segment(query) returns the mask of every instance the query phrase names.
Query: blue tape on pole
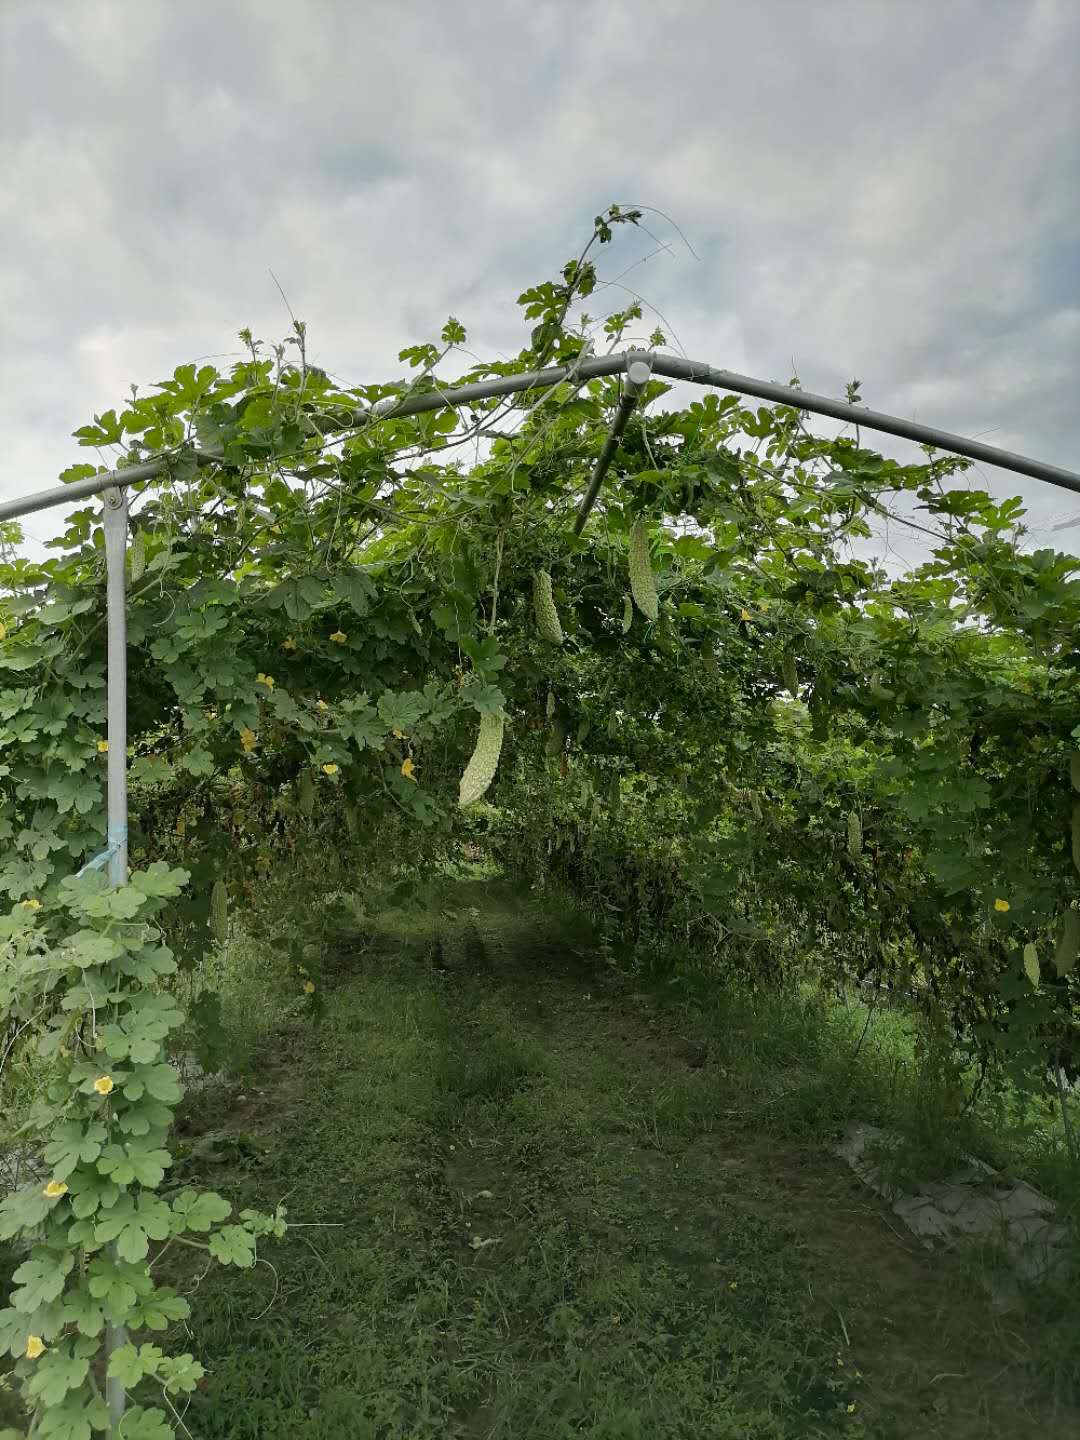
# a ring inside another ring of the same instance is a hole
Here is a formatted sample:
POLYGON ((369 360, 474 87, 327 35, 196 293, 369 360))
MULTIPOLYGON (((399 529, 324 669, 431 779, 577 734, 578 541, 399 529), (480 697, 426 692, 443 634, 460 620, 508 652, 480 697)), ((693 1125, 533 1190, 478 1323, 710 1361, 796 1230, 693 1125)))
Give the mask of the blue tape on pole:
POLYGON ((116 851, 117 846, 110 846, 104 850, 98 853, 77 872, 77 878, 81 878, 88 873, 103 867, 116 851))
POLYGON ((96 855, 77 872, 77 878, 82 878, 85 874, 103 867, 128 839, 128 827, 124 825, 110 825, 107 834, 108 842, 107 847, 96 855))

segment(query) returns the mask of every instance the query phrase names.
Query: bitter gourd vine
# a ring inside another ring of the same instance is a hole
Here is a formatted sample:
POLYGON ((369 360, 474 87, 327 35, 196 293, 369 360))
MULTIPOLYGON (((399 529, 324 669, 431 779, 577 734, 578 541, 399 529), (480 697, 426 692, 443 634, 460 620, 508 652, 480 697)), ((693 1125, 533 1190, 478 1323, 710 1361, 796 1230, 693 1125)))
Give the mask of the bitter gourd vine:
MULTIPOLYGON (((341 389, 287 346, 269 352, 245 332, 246 358, 226 370, 182 364, 169 381, 81 428, 80 441, 125 463, 168 454, 168 484, 131 486, 135 525, 129 574, 131 843, 137 866, 128 886, 110 891, 99 870, 77 879, 104 839, 105 673, 100 506, 78 508, 47 563, 0 555, 0 999, 0 1014, 51 1069, 29 1129, 46 1172, 0 1204, 0 1236, 26 1248, 0 1329, 37 1436, 85 1437, 105 1427, 100 1381, 106 1323, 125 1323, 133 1342, 108 1360, 133 1393, 125 1440, 167 1434, 167 1401, 198 1383, 199 1365, 155 1342, 186 1316, 185 1301, 155 1284, 149 1261, 169 1245, 194 1242, 224 1264, 247 1265, 287 1217, 232 1214, 224 1199, 191 1191, 164 1194, 170 1125, 181 1091, 171 1052, 184 1019, 168 988, 179 954, 243 926, 250 878, 270 869, 296 834, 357 846, 390 814, 413 828, 421 860, 446 852, 483 817, 509 866, 574 887, 634 945, 676 934, 726 969, 812 962, 843 982, 863 973, 914 988, 919 1003, 951 1017, 963 1045, 1041 1083, 1051 1062, 1076 1070, 1076 961, 1080 940, 1080 822, 1074 812, 1080 732, 1080 609, 1073 558, 1016 544, 1017 505, 949 483, 965 464, 947 457, 900 465, 845 438, 808 440, 786 406, 769 411, 707 393, 645 437, 631 426, 580 540, 567 530, 620 401, 615 377, 561 388, 468 468, 447 445, 473 422, 449 409, 355 425, 358 409, 431 385, 465 331, 449 320, 439 342, 402 352, 417 377, 341 389), (933 564, 895 579, 843 547, 899 491, 941 532, 933 564), (547 567, 558 553, 560 601, 573 641, 565 640, 547 567), (192 434, 222 461, 198 466, 187 443, 192 434), (229 818, 247 807, 259 820, 246 830, 229 818)), ((522 294, 531 343, 498 374, 573 361, 589 338, 566 319, 596 281, 588 259, 522 294)), ((72 481, 97 472, 97 461, 64 472, 72 481)))

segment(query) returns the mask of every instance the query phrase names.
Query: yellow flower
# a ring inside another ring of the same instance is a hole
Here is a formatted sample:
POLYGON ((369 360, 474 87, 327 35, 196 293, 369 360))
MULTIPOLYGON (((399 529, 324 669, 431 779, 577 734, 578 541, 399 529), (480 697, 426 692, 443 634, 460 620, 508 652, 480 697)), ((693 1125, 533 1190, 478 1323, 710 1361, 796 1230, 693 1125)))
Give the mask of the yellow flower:
POLYGON ((857 1407, 855 1402, 850 1402, 847 1406, 847 1413, 851 1414, 855 1413, 857 1407))
POLYGON ((406 738, 405 733, 400 729, 395 727, 392 732, 393 736, 397 739, 401 740, 406 738))
POLYGON ((61 1197, 68 1191, 68 1187, 65 1182, 54 1180, 50 1180, 44 1188, 43 1193, 46 1197, 52 1199, 61 1197))
POLYGON ((297 650, 297 644, 294 638, 291 636, 285 639, 282 645, 282 647, 285 651, 290 652, 297 650))
POLYGON ((97 741, 97 751, 103 754, 107 753, 109 749, 109 740, 101 739, 97 741))
POLYGON ((415 781, 414 768, 414 764, 411 757, 407 757, 402 764, 401 769, 401 774, 407 779, 415 781))
POLYGON ((346 642, 347 638, 346 634, 339 630, 332 633, 328 638, 335 643, 342 644, 346 642))
POLYGON ((106 1096, 110 1094, 114 1088, 114 1083, 111 1077, 107 1075, 103 1075, 94 1081, 93 1088, 99 1095, 106 1096))
POLYGON ((994 900, 994 910, 1001 913, 1007 913, 1010 909, 1010 904, 1008 900, 1000 898, 994 900))
POLYGON ((33 911, 38 909, 42 906, 40 900, 33 898, 29 898, 21 902, 22 907, 33 911))
POLYGON ((240 732, 240 742, 243 750, 247 753, 254 749, 256 744, 256 733, 248 727, 243 727, 240 732))
POLYGON ((730 1292, 734 1292, 738 1287, 738 1281, 730 1281, 728 1287, 730 1292))
POLYGON ((752 619, 750 612, 744 608, 740 612, 740 621, 748 622, 752 619))
POLYGON ((6 638, 7 634, 7 630, 5 625, 0 621, 0 641, 2 641, 6 638))
POLYGON ((269 690, 274 689, 274 678, 266 673, 259 672, 256 677, 256 683, 261 683, 269 690))
POLYGON ((328 703, 324 699, 320 698, 316 701, 316 706, 320 711, 325 711, 329 709, 328 703))
POLYGON ((297 967, 300 974, 305 975, 308 973, 306 969, 302 964, 297 967))
POLYGON ((314 993, 316 988, 315 983, 308 978, 303 987, 304 992, 310 995, 314 993))
POLYGON ((33 1359, 39 1358, 44 1352, 46 1348, 41 1338, 36 1335, 29 1335, 25 1352, 26 1358, 33 1359))
POLYGON ((325 774, 329 776, 332 776, 338 773, 339 768, 337 764, 332 762, 322 764, 322 769, 325 774))

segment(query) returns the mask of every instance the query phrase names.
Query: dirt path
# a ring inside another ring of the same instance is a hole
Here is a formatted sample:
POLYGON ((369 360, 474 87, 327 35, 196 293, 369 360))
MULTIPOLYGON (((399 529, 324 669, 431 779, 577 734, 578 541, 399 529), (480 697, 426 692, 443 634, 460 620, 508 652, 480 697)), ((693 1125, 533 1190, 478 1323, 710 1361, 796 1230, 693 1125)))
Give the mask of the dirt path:
POLYGON ((251 1275, 204 1279, 191 1321, 212 1376, 187 1419, 195 1436, 396 1440, 400 1437, 633 1440, 777 1440, 831 1436, 1055 1439, 1080 1430, 1028 1364, 1034 1337, 1014 1332, 959 1286, 957 1274, 917 1252, 835 1159, 749 1133, 738 1122, 740 1097, 704 1047, 634 999, 607 990, 541 943, 447 945, 441 969, 422 958, 342 960, 322 1026, 291 1031, 267 1060, 255 1090, 192 1115, 192 1130, 214 1129, 220 1162, 201 1171, 245 1203, 285 1203, 298 1226, 251 1275))

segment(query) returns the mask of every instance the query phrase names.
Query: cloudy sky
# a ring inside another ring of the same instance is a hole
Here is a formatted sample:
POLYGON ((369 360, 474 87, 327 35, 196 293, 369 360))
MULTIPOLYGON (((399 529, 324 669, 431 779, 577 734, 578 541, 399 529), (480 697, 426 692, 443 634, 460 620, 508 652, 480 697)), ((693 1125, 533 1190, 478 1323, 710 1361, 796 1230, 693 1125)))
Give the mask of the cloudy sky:
MULTIPOLYGON (((1075 0, 743 0, 473 0, 465 5, 359 0, 0 0, 0 425, 0 497, 46 487, 80 454, 69 432, 183 361, 235 351, 240 326, 277 338, 289 324, 271 269, 309 329, 314 359, 353 381, 387 379, 403 346, 434 338, 449 312, 460 317, 480 355, 518 350, 525 334, 514 297, 576 254, 597 212, 612 201, 656 207, 646 218, 664 253, 644 233, 619 233, 600 270, 650 301, 685 354, 765 378, 787 380, 794 364, 806 388, 836 394, 857 374, 866 403, 1080 470, 1080 4, 1075 0)), ((1080 513, 1080 497, 984 470, 992 489, 1027 497, 1038 539, 1080 547, 1080 526, 1056 535, 1051 527, 1080 513)), ((41 514, 27 521, 28 535, 47 539, 57 520, 41 514)), ((882 437, 885 453, 919 458, 916 448, 882 437)))

